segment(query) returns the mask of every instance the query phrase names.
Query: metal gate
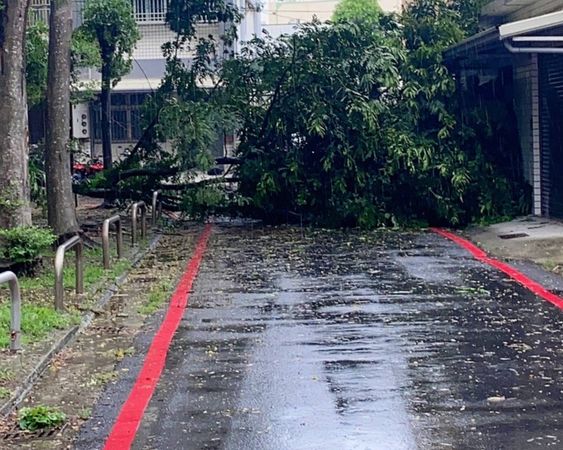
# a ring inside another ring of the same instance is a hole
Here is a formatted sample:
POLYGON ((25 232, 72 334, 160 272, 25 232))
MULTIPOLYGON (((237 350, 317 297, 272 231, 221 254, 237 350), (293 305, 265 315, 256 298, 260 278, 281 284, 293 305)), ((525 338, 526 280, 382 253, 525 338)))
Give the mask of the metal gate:
POLYGON ((563 218, 563 55, 555 55, 548 54, 539 56, 540 102, 540 127, 542 198, 542 215, 559 218, 563 218))

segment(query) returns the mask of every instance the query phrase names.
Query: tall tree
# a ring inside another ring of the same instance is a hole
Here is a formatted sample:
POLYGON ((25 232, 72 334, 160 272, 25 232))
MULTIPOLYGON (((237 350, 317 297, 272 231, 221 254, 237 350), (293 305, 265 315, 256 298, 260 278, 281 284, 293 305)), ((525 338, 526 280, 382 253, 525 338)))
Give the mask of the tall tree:
POLYGON ((89 34, 98 42, 101 59, 101 92, 100 96, 101 108, 101 125, 104 169, 112 168, 111 135, 111 90, 123 76, 130 72, 132 65, 132 60, 131 56, 136 43, 140 37, 137 25, 134 19, 130 0, 90 0, 86 5, 84 13, 84 22, 82 26, 83 31, 89 34))
POLYGON ((354 22, 368 25, 377 24, 382 11, 377 0, 341 0, 336 7, 332 17, 334 22, 354 22))
POLYGON ((49 46, 47 96, 47 120, 45 162, 46 163, 47 189, 48 221, 56 235, 61 236, 69 235, 78 231, 78 226, 73 198, 71 179, 69 138, 70 134, 70 99, 71 61, 72 20, 71 9, 71 0, 51 0, 49 26, 49 46))
POLYGON ((0 91, 3 97, 0 106, 0 227, 10 228, 17 226, 31 224, 31 211, 29 197, 28 164, 28 125, 25 80, 25 33, 29 0, 1 0, 0 5, 0 91))

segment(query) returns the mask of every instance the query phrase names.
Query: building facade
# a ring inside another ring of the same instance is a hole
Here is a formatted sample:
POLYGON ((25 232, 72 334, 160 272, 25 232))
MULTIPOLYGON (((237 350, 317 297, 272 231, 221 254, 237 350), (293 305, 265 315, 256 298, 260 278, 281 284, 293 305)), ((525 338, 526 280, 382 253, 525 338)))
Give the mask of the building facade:
POLYGON ((480 86, 488 83, 496 89, 496 95, 504 95, 512 103, 513 117, 507 117, 508 121, 514 120, 513 129, 517 140, 512 144, 520 147, 523 175, 531 188, 532 195, 531 202, 533 215, 563 218, 563 128, 562 124, 563 102, 563 0, 519 0, 515 2, 496 0, 488 3, 482 10, 481 25, 482 31, 447 51, 446 58, 457 74, 459 83, 467 85, 469 79, 480 86))
MULTIPOLYGON (((264 21, 268 30, 273 29, 272 35, 278 35, 277 28, 281 29, 285 26, 293 24, 311 22, 315 17, 322 22, 330 20, 339 0, 266 0, 265 7, 264 21)), ((381 8, 385 12, 400 12, 407 0, 377 0, 381 8)))
MULTIPOLYGON (((142 133, 140 116, 142 105, 146 98, 159 87, 165 71, 165 60, 161 48, 163 44, 175 40, 175 35, 169 28, 165 21, 167 12, 167 0, 132 0, 133 14, 138 25, 141 37, 132 56, 133 60, 132 71, 113 88, 111 100, 113 156, 117 158, 137 143, 142 133)), ((89 103, 72 105, 72 136, 78 141, 83 154, 94 158, 101 157, 101 138, 99 102, 95 101, 89 103)), ((254 34, 260 34, 262 21, 260 9, 250 0, 233 0, 242 13, 242 19, 237 28, 238 39, 233 50, 236 51, 242 42, 251 39, 254 34)), ((48 24, 50 0, 31 0, 30 22, 41 20, 48 24)), ((96 68, 82 70, 79 82, 88 88, 99 89, 100 75, 96 68)), ((219 36, 222 31, 222 24, 217 23, 213 24, 202 23, 197 26, 198 36, 219 36)), ((86 0, 75 0, 73 4, 73 25, 77 28, 82 22, 82 14, 86 0)), ((179 55, 188 63, 192 55, 187 51, 179 55)), ((214 153, 220 154, 224 150, 219 142, 214 153)), ((223 54, 223 48, 218 48, 218 54, 223 54)))

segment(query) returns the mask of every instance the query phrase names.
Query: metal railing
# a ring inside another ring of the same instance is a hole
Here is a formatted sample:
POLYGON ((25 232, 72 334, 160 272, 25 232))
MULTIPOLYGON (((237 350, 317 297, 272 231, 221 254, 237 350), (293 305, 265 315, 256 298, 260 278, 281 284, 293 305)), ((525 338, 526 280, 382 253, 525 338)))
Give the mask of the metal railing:
POLYGON ((64 311, 64 290, 63 277, 64 261, 66 250, 75 249, 76 265, 76 294, 82 294, 84 289, 83 272, 83 243, 80 236, 74 236, 58 247, 55 257, 55 309, 58 311, 64 311))
POLYGON ((133 8, 133 14, 136 21, 140 23, 164 23, 166 17, 167 7, 167 2, 164 0, 133 0, 132 4, 133 8))
POLYGON ((146 216, 146 212, 147 208, 144 201, 133 203, 132 208, 132 222, 131 226, 132 242, 133 247, 136 243, 137 233, 137 224, 138 214, 139 208, 141 211, 141 238, 145 238, 147 233, 146 216))
POLYGON ((153 192, 152 201, 152 228, 156 227, 158 214, 159 215, 161 213, 162 209, 162 204, 158 201, 158 197, 161 192, 160 190, 157 190, 153 192))
POLYGON ((7 271, 0 274, 0 284, 8 283, 11 295, 11 311, 10 334, 10 351, 16 351, 21 350, 21 295, 17 276, 12 271, 7 271))
POLYGON ((103 221, 102 232, 102 238, 103 260, 104 269, 110 269, 110 249, 109 238, 110 224, 115 223, 116 225, 116 235, 117 257, 121 259, 122 255, 123 239, 122 232, 121 219, 119 215, 115 215, 103 221))

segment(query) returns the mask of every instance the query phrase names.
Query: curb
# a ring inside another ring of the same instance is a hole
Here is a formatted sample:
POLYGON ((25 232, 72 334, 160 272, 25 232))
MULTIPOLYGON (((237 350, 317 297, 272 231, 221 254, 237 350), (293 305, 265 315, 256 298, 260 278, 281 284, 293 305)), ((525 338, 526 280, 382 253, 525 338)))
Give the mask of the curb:
POLYGON ((563 297, 560 296, 550 291, 542 284, 529 277, 511 265, 488 255, 487 252, 469 240, 462 237, 459 234, 451 232, 441 228, 431 228, 431 231, 451 241, 468 252, 477 260, 503 273, 513 280, 538 297, 548 302, 563 311, 563 297))
MULTIPOLYGON (((92 322, 96 315, 94 312, 90 311, 83 315, 80 325, 73 327, 54 343, 50 349, 41 359, 31 371, 22 384, 8 400, 0 406, 0 417, 5 417, 12 413, 27 396, 35 384, 54 358, 67 346, 74 342, 75 338, 87 328, 92 322)), ((93 308, 101 309, 106 306, 109 301, 117 292, 120 286, 126 282, 131 270, 139 265, 146 255, 156 247, 162 237, 162 233, 157 233, 146 248, 135 255, 129 269, 117 278, 113 284, 108 287, 102 296, 95 304, 93 308)))

